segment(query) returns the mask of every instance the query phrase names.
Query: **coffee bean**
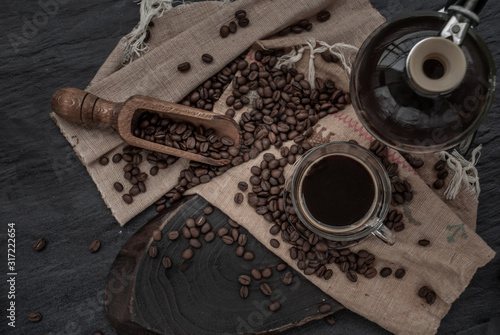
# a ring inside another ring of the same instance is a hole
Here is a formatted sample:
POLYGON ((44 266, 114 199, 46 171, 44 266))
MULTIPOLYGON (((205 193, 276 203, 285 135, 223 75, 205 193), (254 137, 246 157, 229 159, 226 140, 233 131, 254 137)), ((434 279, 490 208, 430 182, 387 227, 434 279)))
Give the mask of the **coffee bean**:
POLYGON ((93 241, 90 246, 89 249, 92 253, 94 253, 98 251, 100 249, 101 243, 100 241, 96 239, 96 240, 93 241))
POLYGON ((46 240, 42 238, 38 238, 34 243, 33 246, 34 250, 39 251, 43 250, 45 248, 46 244, 46 240))
POLYGON ((117 153, 118 154, 115 154, 112 158, 113 163, 118 163, 122 160, 123 156, 121 154, 117 153))
POLYGON ((238 19, 238 25, 241 27, 246 27, 248 26, 250 22, 248 18, 245 17, 245 18, 238 19))
POLYGON ((198 228, 194 227, 193 228, 189 228, 189 232, 192 238, 198 238, 200 235, 200 230, 198 228))
POLYGON ((159 229, 154 229, 152 233, 152 236, 155 241, 160 241, 162 238, 162 231, 159 229))
POLYGON ((280 263, 276 265, 276 269, 278 272, 282 272, 283 271, 287 268, 287 264, 283 262, 281 263, 280 263))
POLYGON ((248 187, 248 184, 245 182, 243 181, 238 183, 238 188, 242 191, 244 192, 247 191, 248 187))
POLYGON ((281 303, 280 305, 279 301, 273 301, 275 302, 271 302, 271 304, 269 306, 269 310, 273 312, 278 311, 281 307, 281 303))
POLYGON ((254 259, 255 258, 255 254, 251 251, 245 251, 243 255, 243 258, 248 261, 250 261, 254 259))
POLYGON ((271 239, 270 241, 270 245, 274 248, 279 248, 280 244, 278 240, 274 239, 271 239))
POLYGON ((370 279, 376 277, 377 273, 377 270, 374 268, 369 268, 365 273, 364 275, 365 277, 370 279))
POLYGON ((323 279, 328 280, 333 276, 333 271, 330 269, 329 269, 325 272, 324 277, 325 278, 323 279))
POLYGON ((444 186, 444 182, 443 179, 438 179, 433 183, 433 187, 438 190, 442 188, 444 186))
POLYGON ((181 255, 182 259, 187 260, 191 259, 194 255, 194 253, 193 249, 189 248, 183 251, 181 255))
POLYGON ((271 277, 272 273, 272 269, 269 267, 264 268, 261 272, 262 274, 262 277, 267 279, 267 278, 271 277))
POLYGON ((427 295, 431 290, 426 286, 422 286, 419 290, 418 292, 418 296, 422 298, 425 298, 427 295))
POLYGON ((394 225, 394 231, 399 232, 403 230, 404 230, 405 226, 403 222, 399 222, 395 224, 394 225))
POLYGON ((189 242, 190 246, 196 249, 198 249, 202 247, 202 245, 200 241, 196 238, 193 238, 189 240, 189 242))
POLYGON ((326 323, 331 326, 335 325, 336 321, 333 317, 329 316, 325 318, 326 323))
POLYGON ((246 245, 247 241, 247 235, 245 234, 241 234, 239 235, 237 240, 239 245, 242 246, 246 245))
POLYGON ((176 240, 179 236, 180 235, 178 231, 174 230, 175 231, 170 231, 168 234, 168 238, 171 240, 176 240))
POLYGON ((155 258, 156 257, 158 253, 158 249, 156 245, 151 245, 148 251, 148 253, 151 258, 155 258))
POLYGON ((28 314, 28 320, 31 322, 37 322, 41 321, 42 317, 43 316, 39 313, 37 312, 33 312, 28 314))
POLYGON ((192 228, 196 226, 196 222, 195 219, 191 218, 187 218, 185 224, 187 228, 192 228))
POLYGON ((133 198, 130 194, 126 194, 122 196, 122 200, 123 199, 125 203, 130 204, 133 202, 133 198))
POLYGON ((237 24, 233 21, 231 21, 228 26, 229 28, 230 33, 234 34, 235 33, 236 33, 238 25, 237 27, 237 24))
POLYGON ((220 28, 220 35, 222 38, 226 38, 229 35, 230 31, 228 26, 224 25, 220 28))
POLYGON ((332 307, 329 303, 322 303, 318 308, 318 312, 322 314, 323 314, 327 313, 331 311, 332 307))
POLYGON ((242 299, 246 299, 248 297, 249 293, 248 287, 244 285, 242 287, 241 285, 240 292, 240 296, 242 299))
POLYGON ((195 220, 195 224, 198 228, 199 227, 203 226, 206 222, 206 217, 203 215, 198 216, 195 220))
POLYGON ((398 279, 400 279, 404 277, 406 273, 405 269, 401 268, 397 269, 395 273, 395 277, 398 279))
POLYGON ((446 179, 449 173, 448 170, 444 169, 440 171, 439 171, 437 175, 438 179, 444 179, 442 180, 446 179))
POLYGON ((383 268, 380 272, 380 275, 383 277, 388 277, 391 273, 392 275, 392 269, 388 267, 383 268))
POLYGON ((434 168, 436 171, 440 171, 444 169, 446 167, 447 163, 445 160, 439 160, 434 166, 434 168))
POLYGON ((252 269, 251 272, 252 277, 256 280, 260 280, 262 277, 261 272, 257 269, 252 269))
POLYGON ((422 239, 418 241, 418 244, 421 246, 425 247, 429 245, 430 245, 430 241, 426 239, 422 239))
POLYGON ((357 278, 357 273, 355 271, 351 270, 349 270, 346 275, 347 275, 348 280, 350 280, 352 282, 357 282, 358 276, 357 278))
POLYGON ((190 70, 191 66, 189 62, 184 62, 178 65, 178 70, 181 72, 186 72, 190 70))
POLYGON ((230 245, 234 243, 234 241, 232 237, 228 235, 224 235, 223 237, 222 235, 222 240, 225 244, 230 245))
POLYGON ((281 230, 281 227, 278 225, 274 225, 270 228, 270 232, 273 236, 274 235, 278 234, 281 230))
POLYGON ((162 261, 162 265, 167 269, 171 268, 172 264, 171 259, 168 257, 164 257, 162 261))
POLYGON ((205 242, 209 243, 213 241, 215 238, 216 237, 215 232, 211 231, 207 233, 204 237, 205 242))
POLYGON ((317 14, 317 18, 319 22, 324 22, 328 20, 331 16, 330 12, 326 11, 327 10, 322 10, 317 14))
POLYGON ((206 206, 203 210, 203 211, 205 215, 209 215, 213 213, 214 209, 212 206, 206 206))
POLYGON ((222 237, 228 234, 229 233, 229 229, 226 227, 220 227, 218 230, 217 235, 220 237, 222 237))
POLYGON ((209 54, 203 54, 201 58, 203 62, 208 63, 212 63, 213 61, 213 56, 212 56, 209 54))
POLYGON ((434 303, 436 299, 436 293, 433 291, 429 291, 431 292, 428 292, 425 298, 427 303, 430 305, 434 304, 434 303))
POLYGON ((109 158, 104 156, 100 158, 99 161, 100 165, 104 166, 108 164, 109 162, 109 158))
POLYGON ((241 19, 246 18, 247 14, 245 10, 239 10, 235 12, 235 16, 237 19, 241 19))
POLYGON ((240 275, 238 278, 239 283, 243 285, 250 285, 251 281, 251 280, 250 276, 246 275, 240 275))
POLYGON ((263 294, 267 296, 271 296, 273 291, 272 290, 268 283, 265 283, 265 282, 260 285, 260 289, 263 294))
POLYGON ((234 198, 234 202, 237 204, 241 204, 243 202, 244 198, 243 194, 239 192, 235 194, 234 198))
POLYGON ((124 188, 122 184, 118 182, 115 182, 113 186, 114 186, 114 189, 118 192, 122 192, 124 188))

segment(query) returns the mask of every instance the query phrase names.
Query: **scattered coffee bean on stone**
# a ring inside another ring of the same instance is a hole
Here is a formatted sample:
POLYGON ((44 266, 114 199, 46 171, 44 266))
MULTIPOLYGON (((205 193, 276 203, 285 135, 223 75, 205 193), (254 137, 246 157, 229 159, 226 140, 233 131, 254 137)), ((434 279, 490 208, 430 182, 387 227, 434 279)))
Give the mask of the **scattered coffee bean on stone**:
POLYGON ((158 247, 155 245, 151 245, 149 248, 148 253, 151 258, 156 258, 156 257, 158 254, 158 247))
POLYGON ((168 257, 164 257, 162 261, 162 265, 167 269, 171 268, 172 264, 171 259, 168 257))
POLYGON ((37 322, 41 321, 42 317, 41 313, 35 312, 33 312, 28 314, 28 320, 31 322, 37 322))
POLYGON ((97 239, 93 241, 90 246, 89 249, 92 253, 94 253, 98 251, 100 249, 101 243, 101 242, 97 239))
POLYGON ((421 246, 425 247, 430 245, 430 241, 426 239, 422 239, 418 241, 418 244, 421 246))
POLYGON ((332 306, 328 303, 325 303, 321 304, 318 308, 319 313, 325 314, 326 313, 330 312, 332 308, 332 306))
POLYGON ((240 292, 240 296, 242 299, 246 299, 248 297, 249 293, 248 287, 244 285, 242 287, 241 285, 240 292))
POLYGON ((395 273, 395 277, 398 279, 400 279, 404 277, 406 273, 405 269, 401 268, 397 269, 395 273))
POLYGON ((243 285, 250 285, 251 281, 251 280, 250 276, 246 275, 240 275, 238 278, 239 283, 243 285))
POLYGON ((287 266, 287 264, 283 262, 280 263, 276 265, 276 269, 278 272, 282 272, 282 271, 286 270, 287 266))
POLYGON ((152 233, 152 236, 155 241, 160 241, 162 239, 163 235, 161 230, 159 229, 154 229, 152 233))
POLYGON ((385 277, 387 277, 392 274, 392 269, 388 267, 384 267, 380 272, 380 276, 385 277))
POLYGON ((213 56, 212 56, 209 54, 203 54, 201 58, 203 62, 208 63, 212 63, 213 61, 213 56))
POLYGON ((335 325, 336 321, 333 317, 329 316, 324 318, 326 319, 325 320, 327 324, 331 326, 335 325))
POLYGON ((99 161, 100 165, 104 166, 108 164, 109 162, 109 158, 105 156, 104 156, 100 158, 99 161))
POLYGON ((203 211, 205 215, 209 215, 213 213, 214 209, 212 206, 206 206, 203 211))
POLYGON ((263 294, 267 296, 271 296, 273 291, 268 283, 265 282, 260 285, 260 289, 263 294))
POLYGON ((40 251, 44 249, 46 245, 46 240, 42 238, 39 238, 34 242, 33 247, 35 251, 40 251))
POLYGON ((177 230, 173 230, 168 233, 168 238, 173 241, 174 240, 176 240, 179 236, 180 235, 178 231, 177 230))
POLYGON ((266 279, 271 277, 272 275, 272 269, 269 267, 264 268, 261 272, 263 278, 267 278, 266 279))
POLYGON ((230 245, 234 243, 234 241, 232 237, 228 235, 224 235, 223 237, 222 235, 222 240, 225 244, 230 245))
POLYGON ((245 251, 243 255, 243 258, 248 261, 250 261, 254 259, 255 258, 255 254, 251 251, 245 251))
POLYGON ((269 306, 269 310, 273 312, 277 311, 281 308, 281 304, 277 301, 273 301, 275 302, 271 302, 271 304, 269 306))
POLYGON ((178 65, 178 70, 181 72, 186 72, 190 70, 191 66, 192 65, 188 62, 184 62, 178 65))
POLYGON ((194 253, 193 249, 189 248, 183 251, 181 255, 182 259, 187 260, 191 259, 194 255, 194 253))
POLYGON ((251 274, 254 279, 256 280, 260 280, 262 277, 261 272, 259 270, 254 268, 254 269, 251 270, 251 274))
POLYGON ((243 194, 240 192, 239 192, 235 194, 234 198, 234 202, 237 204, 241 204, 243 202, 244 198, 243 194))
POLYGON ((213 241, 214 240, 216 236, 215 232, 211 231, 207 233, 204 237, 205 242, 209 243, 213 241))
POLYGON ((293 277, 293 273, 291 271, 287 271, 284 276, 282 282, 283 280, 283 284, 288 286, 289 285, 292 283, 293 277))

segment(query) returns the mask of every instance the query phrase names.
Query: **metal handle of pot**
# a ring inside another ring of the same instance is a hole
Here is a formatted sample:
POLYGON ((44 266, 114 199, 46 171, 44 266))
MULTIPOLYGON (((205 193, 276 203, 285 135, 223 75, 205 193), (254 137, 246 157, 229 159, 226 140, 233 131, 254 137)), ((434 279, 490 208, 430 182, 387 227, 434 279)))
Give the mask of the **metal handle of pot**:
POLYGON ((440 36, 444 38, 452 38, 453 42, 459 46, 461 46, 465 38, 470 27, 479 25, 480 20, 478 14, 483 8, 487 1, 488 0, 449 0, 445 8, 451 16, 450 18, 441 31, 440 36))

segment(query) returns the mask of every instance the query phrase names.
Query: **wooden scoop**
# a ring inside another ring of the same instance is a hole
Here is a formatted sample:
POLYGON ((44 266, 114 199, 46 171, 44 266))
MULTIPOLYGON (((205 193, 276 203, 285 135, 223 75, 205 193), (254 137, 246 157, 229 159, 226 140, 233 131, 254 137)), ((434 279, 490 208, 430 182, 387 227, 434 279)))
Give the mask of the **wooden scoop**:
POLYGON ((213 128, 219 138, 226 136, 233 139, 235 147, 239 148, 240 144, 239 127, 233 119, 227 116, 164 101, 140 95, 133 96, 123 103, 116 103, 105 100, 87 92, 73 88, 63 88, 54 93, 51 102, 51 108, 56 114, 69 121, 91 124, 98 124, 110 126, 116 130, 126 143, 133 146, 188 159, 211 165, 225 165, 229 163, 230 159, 215 159, 142 139, 133 135, 132 125, 136 124, 141 114, 147 111, 157 113, 160 117, 164 117, 176 122, 188 122, 197 127, 202 126, 206 129, 213 128))

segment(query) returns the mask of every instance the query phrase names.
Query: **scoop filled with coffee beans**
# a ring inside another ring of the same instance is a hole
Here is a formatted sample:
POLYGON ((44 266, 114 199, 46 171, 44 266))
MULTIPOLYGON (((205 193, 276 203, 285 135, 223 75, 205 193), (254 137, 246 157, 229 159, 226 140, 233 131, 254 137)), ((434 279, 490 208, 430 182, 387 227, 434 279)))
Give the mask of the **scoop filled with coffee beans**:
POLYGON ((235 121, 230 117, 190 107, 139 95, 133 96, 123 103, 115 103, 100 98, 87 92, 73 88, 64 88, 55 92, 52 98, 51 107, 56 114, 69 121, 110 126, 118 131, 123 140, 130 145, 211 165, 222 166, 227 164, 231 161, 223 155, 211 155, 205 153, 222 151, 232 148, 232 152, 240 148, 240 139, 239 128, 235 121))

